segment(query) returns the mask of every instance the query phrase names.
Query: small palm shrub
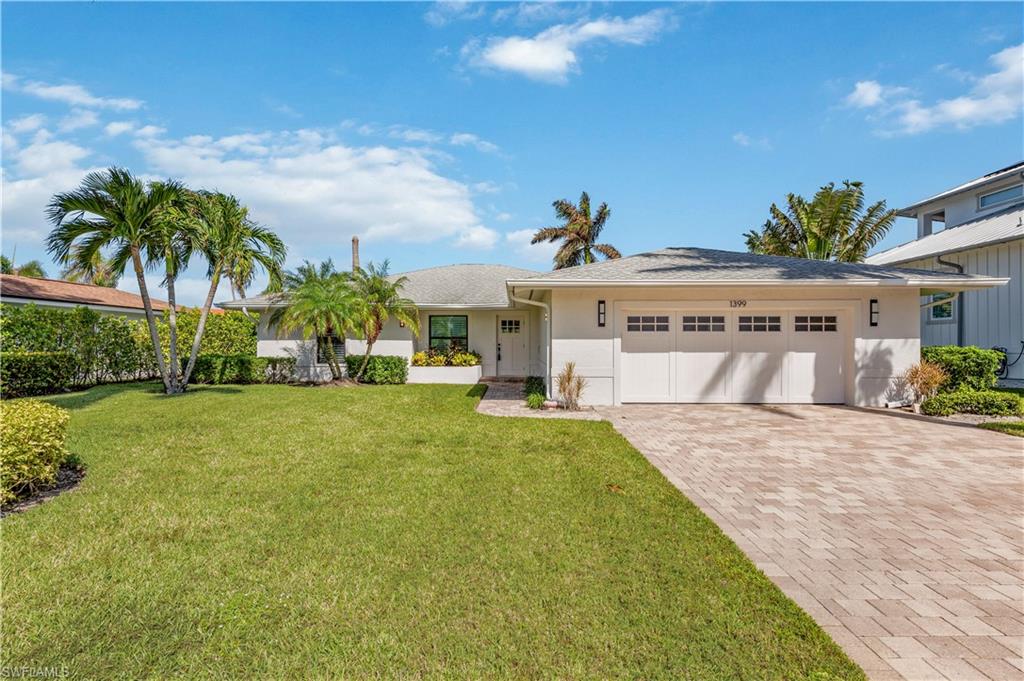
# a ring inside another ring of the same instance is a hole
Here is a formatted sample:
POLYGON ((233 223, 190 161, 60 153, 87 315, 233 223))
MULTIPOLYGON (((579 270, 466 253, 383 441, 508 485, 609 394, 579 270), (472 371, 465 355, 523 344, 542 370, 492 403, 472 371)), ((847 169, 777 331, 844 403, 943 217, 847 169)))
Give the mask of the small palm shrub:
POLYGON ((922 361, 907 369, 902 377, 914 393, 914 405, 915 411, 919 411, 920 405, 923 401, 936 395, 940 388, 948 381, 949 377, 945 370, 937 364, 926 361, 922 361))
POLYGON ((557 386, 559 394, 561 395, 564 407, 569 410, 580 410, 579 400, 586 386, 586 379, 576 373, 575 362, 567 362, 557 378, 557 386))
POLYGON ((13 402, 0 403, 0 503, 5 504, 32 493, 38 488, 55 482, 60 465, 69 457, 65 442, 69 415, 68 411, 37 400, 21 400, 13 402))

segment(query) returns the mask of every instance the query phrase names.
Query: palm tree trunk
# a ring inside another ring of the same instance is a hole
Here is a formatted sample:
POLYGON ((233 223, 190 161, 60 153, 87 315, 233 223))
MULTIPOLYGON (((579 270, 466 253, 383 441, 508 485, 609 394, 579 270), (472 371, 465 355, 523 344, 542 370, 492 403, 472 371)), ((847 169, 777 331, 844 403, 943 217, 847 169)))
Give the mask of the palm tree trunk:
POLYGON ((169 313, 168 319, 169 331, 169 369, 170 387, 169 392, 174 393, 182 392, 179 386, 179 369, 177 339, 177 322, 176 299, 172 266, 168 264, 167 280, 169 313))
POLYGON ((211 285, 203 305, 198 323, 189 358, 181 383, 181 389, 186 390, 196 362, 207 320, 220 280, 220 269, 218 268, 215 272, 211 280, 211 285))
POLYGON ((140 253, 138 247, 132 246, 131 252, 132 259, 142 300, 158 367, 166 392, 170 392, 171 388, 164 361, 151 300, 146 283, 140 253))

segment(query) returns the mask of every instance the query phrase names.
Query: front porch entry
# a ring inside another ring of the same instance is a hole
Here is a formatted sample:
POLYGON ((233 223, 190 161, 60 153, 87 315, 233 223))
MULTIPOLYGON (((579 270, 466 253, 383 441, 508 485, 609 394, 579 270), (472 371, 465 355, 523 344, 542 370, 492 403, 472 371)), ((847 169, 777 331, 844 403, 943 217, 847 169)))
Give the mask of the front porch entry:
POLYGON ((527 326, 527 316, 521 313, 498 314, 496 331, 497 339, 497 376, 526 376, 528 372, 529 357, 528 342, 529 334, 527 326))

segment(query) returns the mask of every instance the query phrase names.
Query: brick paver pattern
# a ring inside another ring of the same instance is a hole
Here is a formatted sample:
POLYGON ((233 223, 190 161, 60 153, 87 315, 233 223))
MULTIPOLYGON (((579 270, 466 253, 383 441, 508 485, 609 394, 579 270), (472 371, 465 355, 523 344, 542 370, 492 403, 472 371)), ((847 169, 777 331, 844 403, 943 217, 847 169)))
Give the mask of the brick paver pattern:
POLYGON ((845 407, 724 405, 639 405, 597 409, 706 514, 789 596, 811 615, 873 679, 1024 679, 1024 440, 1002 434, 845 407))

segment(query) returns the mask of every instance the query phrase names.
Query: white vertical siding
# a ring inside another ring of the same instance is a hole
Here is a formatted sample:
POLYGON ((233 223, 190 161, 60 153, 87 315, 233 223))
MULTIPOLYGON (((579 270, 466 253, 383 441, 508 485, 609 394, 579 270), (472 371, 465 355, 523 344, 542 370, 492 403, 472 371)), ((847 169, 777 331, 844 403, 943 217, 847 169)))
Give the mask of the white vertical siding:
MULTIPOLYGON (((1010 278, 1010 282, 1005 286, 963 293, 964 319, 964 344, 986 348, 998 346, 1007 348, 1011 362, 1016 357, 1024 340, 1024 248, 1024 238, 1015 241, 942 256, 944 260, 962 265, 965 273, 1010 278)), ((921 345, 936 345, 957 344, 957 327, 955 322, 934 322, 929 320, 927 310, 921 310, 921 345)), ((951 271, 948 267, 939 265, 934 257, 930 259, 905 263, 900 266, 921 269, 951 271)), ((1024 358, 1010 369, 1010 378, 1024 379, 1024 358)))

